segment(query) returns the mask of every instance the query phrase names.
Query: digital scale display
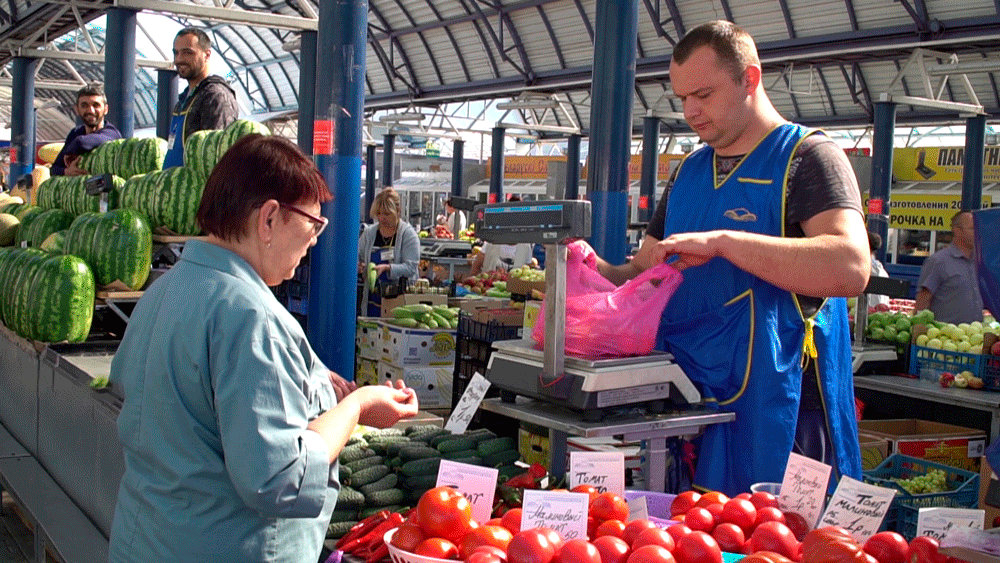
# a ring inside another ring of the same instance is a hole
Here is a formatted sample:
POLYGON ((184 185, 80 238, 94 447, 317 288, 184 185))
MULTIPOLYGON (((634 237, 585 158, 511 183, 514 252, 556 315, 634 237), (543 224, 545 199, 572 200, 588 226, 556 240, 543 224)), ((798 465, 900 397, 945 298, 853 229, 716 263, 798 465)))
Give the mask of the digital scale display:
POLYGON ((591 213, 591 202, 583 200, 549 200, 537 202, 510 202, 480 205, 475 207, 474 216, 477 236, 491 243, 513 244, 521 243, 559 244, 574 238, 582 238, 590 236, 591 213))
POLYGON ((505 229, 518 228, 537 228, 541 229, 563 227, 563 205, 542 204, 513 207, 500 207, 492 208, 488 207, 484 209, 483 226, 488 229, 497 228, 505 229))

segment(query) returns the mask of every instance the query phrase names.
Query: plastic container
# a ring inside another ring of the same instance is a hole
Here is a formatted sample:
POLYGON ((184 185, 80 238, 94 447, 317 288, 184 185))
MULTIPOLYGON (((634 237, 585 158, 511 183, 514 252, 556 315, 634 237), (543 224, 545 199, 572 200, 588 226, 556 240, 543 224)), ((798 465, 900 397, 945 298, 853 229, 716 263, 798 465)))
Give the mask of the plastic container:
POLYGON ((631 502, 640 497, 646 497, 647 513, 650 517, 666 520, 670 520, 671 516, 671 505, 676 497, 674 494, 657 492, 646 491, 626 490, 625 495, 626 501, 631 502))
POLYGON ((455 560, 442 559, 427 557, 404 551, 390 544, 392 536, 395 532, 397 528, 393 528, 384 534, 384 541, 388 548, 389 552, 389 556, 393 563, 455 563, 455 560))
POLYGON ((781 483, 771 482, 762 482, 751 485, 750 489, 752 493, 761 492, 767 492, 777 497, 780 493, 781 483))
POLYGON ((982 373, 982 358, 981 354, 975 354, 943 350, 912 345, 910 353, 909 373, 918 376, 922 379, 930 380, 936 382, 938 375, 943 372, 949 372, 955 375, 966 370, 978 376, 982 373))

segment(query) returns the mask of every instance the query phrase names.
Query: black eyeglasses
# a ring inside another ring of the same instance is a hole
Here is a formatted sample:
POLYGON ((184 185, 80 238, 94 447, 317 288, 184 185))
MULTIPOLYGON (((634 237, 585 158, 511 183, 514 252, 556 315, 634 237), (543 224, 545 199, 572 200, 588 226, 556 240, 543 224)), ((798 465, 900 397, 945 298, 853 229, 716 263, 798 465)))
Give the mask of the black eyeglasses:
POLYGON ((279 206, 301 215, 310 220, 313 224, 314 236, 318 237, 325 229, 328 223, 328 219, 324 217, 318 217, 307 212, 293 205, 279 202, 279 206))

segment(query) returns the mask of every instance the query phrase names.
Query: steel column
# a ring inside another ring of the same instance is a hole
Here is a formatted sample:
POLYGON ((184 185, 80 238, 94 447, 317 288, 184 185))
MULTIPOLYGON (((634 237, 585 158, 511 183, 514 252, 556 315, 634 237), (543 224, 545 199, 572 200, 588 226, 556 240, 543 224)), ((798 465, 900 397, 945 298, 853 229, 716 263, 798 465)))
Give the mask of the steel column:
POLYGON ((377 145, 371 144, 366 146, 366 177, 365 198, 364 205, 360 211, 362 222, 373 222, 374 220, 369 217, 369 211, 374 201, 377 189, 377 168, 376 164, 377 156, 377 145))
POLYGON ((964 164, 962 188, 962 210, 979 210, 982 205, 982 187, 983 183, 986 115, 977 115, 966 119, 966 141, 964 153, 964 164))
POLYGON ((579 199, 580 170, 580 153, 582 136, 577 134, 569 136, 567 144, 566 188, 564 194, 564 199, 579 199))
POLYGON ((628 168, 630 153, 633 95, 635 80, 638 0, 604 0, 596 3, 596 17, 592 81, 589 148, 588 197, 592 202, 594 228, 591 243, 599 255, 612 264, 621 264, 625 261, 627 242, 626 233, 628 222, 628 168))
POLYGON ((505 127, 494 127, 492 130, 492 137, 490 169, 490 178, 488 203, 503 202, 503 188, 505 164, 504 144, 505 138, 505 127))
MULTIPOLYGON (((465 195, 464 192, 464 147, 465 141, 460 139, 454 139, 453 144, 452 171, 451 190, 452 195, 461 197, 465 195)), ((454 233, 456 237, 459 233, 454 233)))
POLYGON ((24 175, 33 171, 35 160, 35 116, 34 105, 35 83, 34 79, 38 60, 15 56, 12 67, 11 139, 10 166, 8 184, 12 186, 24 175))
POLYGON ((382 187, 389 187, 393 185, 394 149, 396 138, 396 134, 386 134, 383 138, 383 162, 382 187))
POLYGON ((157 106, 156 133, 157 137, 164 139, 168 139, 174 105, 178 102, 179 90, 178 84, 179 82, 177 71, 171 70, 159 69, 157 72, 157 106))
POLYGON ((313 155, 313 124, 316 113, 315 107, 316 96, 317 32, 313 31, 303 31, 300 35, 299 80, 298 90, 299 98, 297 142, 301 150, 308 155, 313 155))
POLYGON ((134 130, 134 118, 136 70, 136 31, 137 11, 120 8, 109 8, 107 14, 107 39, 105 47, 105 86, 109 107, 107 119, 116 126, 124 138, 132 138, 134 130))
POLYGON ((660 123, 660 119, 655 117, 643 117, 643 137, 640 188, 638 207, 638 222, 649 222, 655 207, 655 191, 658 178, 658 150, 660 123))
MULTIPOLYGON (((883 241, 887 241, 890 206, 890 195, 892 176, 893 140, 895 126, 896 106, 895 102, 876 102, 874 106, 872 152, 872 177, 867 218, 867 229, 880 236, 883 241)), ((887 245, 883 244, 875 256, 884 263, 887 245)))
POLYGON ((323 204, 323 213, 332 223, 312 250, 310 260, 310 280, 307 324, 310 342, 326 366, 348 379, 353 379, 355 350, 357 271, 356 261, 343 259, 345 255, 355 256, 358 243, 362 134, 363 123, 368 1, 364 0, 320 0, 319 7, 317 53, 324 55, 317 58, 316 102, 313 149, 315 161, 334 194, 334 200, 323 204))

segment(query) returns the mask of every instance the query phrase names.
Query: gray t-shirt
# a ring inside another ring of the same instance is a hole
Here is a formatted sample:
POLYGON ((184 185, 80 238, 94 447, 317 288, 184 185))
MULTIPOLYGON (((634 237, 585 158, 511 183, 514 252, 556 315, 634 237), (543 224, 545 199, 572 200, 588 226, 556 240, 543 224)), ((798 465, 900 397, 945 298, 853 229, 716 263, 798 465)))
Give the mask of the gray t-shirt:
POLYGON ((955 245, 949 245, 926 259, 922 268, 918 286, 929 290, 932 295, 929 309, 935 314, 935 321, 957 324, 983 320, 983 301, 980 293, 973 260, 967 257, 955 245))

